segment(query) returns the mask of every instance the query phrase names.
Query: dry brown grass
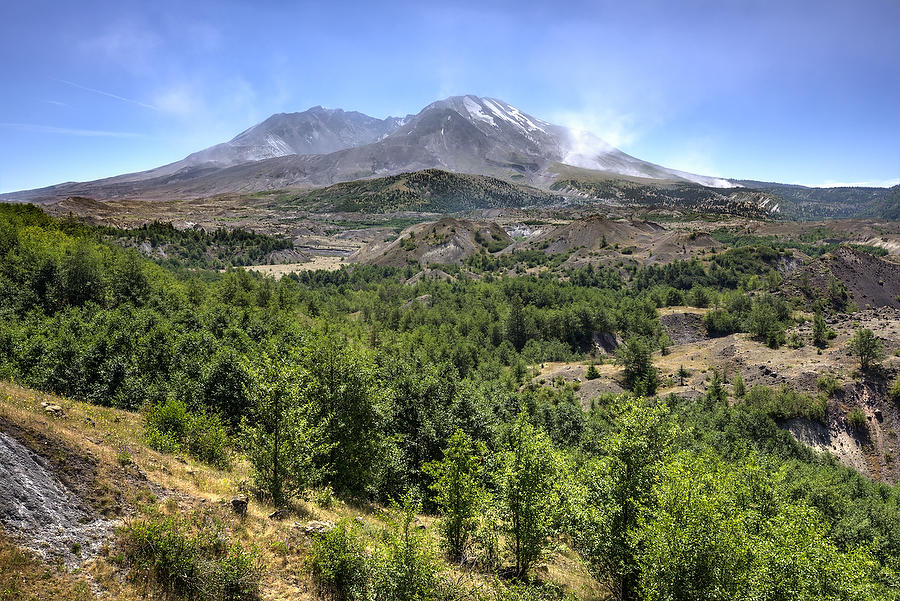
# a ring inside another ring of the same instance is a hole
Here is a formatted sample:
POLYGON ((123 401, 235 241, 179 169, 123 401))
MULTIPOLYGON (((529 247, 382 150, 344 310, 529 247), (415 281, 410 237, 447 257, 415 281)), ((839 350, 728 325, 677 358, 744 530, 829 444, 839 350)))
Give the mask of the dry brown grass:
POLYGON ((46 601, 50 600, 69 601, 87 601, 94 598, 88 580, 81 574, 70 573, 63 565, 50 565, 33 554, 17 547, 0 533, 0 601, 46 601))
MULTIPOLYGON (((372 548, 387 526, 383 507, 375 505, 354 505, 337 499, 323 507, 312 500, 296 500, 292 516, 280 522, 267 518, 274 508, 254 500, 250 503, 247 516, 240 520, 230 512, 230 499, 240 492, 240 483, 249 479, 249 466, 237 457, 228 471, 222 471, 184 457, 159 453, 145 446, 140 414, 93 405, 31 390, 3 380, 0 384, 0 419, 45 441, 56 441, 71 453, 96 459, 98 476, 90 486, 110 488, 110 502, 121 504, 116 515, 127 521, 152 504, 164 512, 186 512, 203 506, 218 514, 228 525, 230 536, 247 546, 257 546, 265 566, 261 588, 265 600, 311 600, 318 599, 306 563, 311 540, 298 526, 310 520, 358 519, 372 548), (46 414, 40 404, 45 401, 60 405, 64 409, 61 418, 46 414)), ((70 573, 17 548, 0 536, 0 600, 92 599, 91 587, 108 601, 131 601, 144 598, 147 592, 139 583, 130 582, 119 565, 110 558, 116 554, 115 542, 111 542, 110 557, 98 557, 87 562, 78 573, 70 573)), ((563 546, 538 567, 537 577, 557 583, 580 599, 603 599, 602 592, 573 552, 563 546)), ((489 588, 492 576, 450 567, 449 575, 465 587, 489 588)), ((418 521, 435 538, 434 517, 422 515, 418 521)))

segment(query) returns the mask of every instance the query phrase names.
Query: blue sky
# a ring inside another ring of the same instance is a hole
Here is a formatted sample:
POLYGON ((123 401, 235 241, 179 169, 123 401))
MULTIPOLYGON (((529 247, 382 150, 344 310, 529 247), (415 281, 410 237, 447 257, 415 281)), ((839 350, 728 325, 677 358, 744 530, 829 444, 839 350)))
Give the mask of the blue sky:
POLYGON ((390 2, 231 2, 199 0, 188 2, 45 2, 3 2, 0 13, 0 192, 149 169, 229 138, 272 113, 298 111, 316 105, 357 110, 379 117, 414 113, 436 98, 468 93, 498 97, 537 117, 590 130, 633 155, 668 166, 713 175, 816 185, 855 183, 891 184, 900 180, 900 1, 737 1, 722 0, 585 2, 390 2))

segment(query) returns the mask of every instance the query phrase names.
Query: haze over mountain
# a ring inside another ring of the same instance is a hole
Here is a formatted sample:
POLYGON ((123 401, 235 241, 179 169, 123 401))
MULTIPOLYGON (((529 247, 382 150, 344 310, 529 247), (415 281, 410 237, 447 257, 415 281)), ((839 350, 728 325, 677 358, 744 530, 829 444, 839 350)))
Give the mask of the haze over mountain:
POLYGON ((451 97, 431 103, 414 117, 377 119, 361 113, 315 107, 300 113, 277 114, 243 132, 231 140, 191 154, 183 160, 143 172, 127 174, 91 182, 61 184, 44 188, 0 195, 1 200, 42 202, 77 195, 99 199, 124 198, 162 199, 298 187, 317 187, 341 182, 435 168, 456 172, 497 177, 547 188, 555 181, 559 165, 570 165, 608 175, 693 183, 720 188, 737 186, 727 180, 670 169, 628 155, 595 136, 550 123, 527 114, 501 100, 468 95, 451 97))

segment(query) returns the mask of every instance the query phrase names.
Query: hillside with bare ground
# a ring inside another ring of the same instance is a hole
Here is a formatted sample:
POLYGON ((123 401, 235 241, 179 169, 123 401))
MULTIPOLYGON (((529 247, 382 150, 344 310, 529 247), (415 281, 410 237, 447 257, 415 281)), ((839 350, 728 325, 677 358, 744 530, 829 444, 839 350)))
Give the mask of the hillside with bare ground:
POLYGON ((900 308, 900 264, 877 257, 849 246, 841 246, 834 251, 816 259, 797 271, 786 283, 786 289, 791 293, 804 296, 810 303, 822 298, 832 303, 836 309, 843 309, 846 302, 853 301, 861 309, 883 307, 900 308))
MULTIPOLYGON (((827 391, 825 421, 800 418, 783 420, 779 423, 797 439, 815 450, 830 453, 842 463, 874 479, 892 483, 900 482, 900 403, 889 395, 888 384, 900 374, 900 310, 886 308, 830 317, 826 322, 836 335, 822 351, 809 344, 812 328, 809 322, 795 327, 794 331, 807 343, 803 347, 771 349, 744 333, 707 339, 700 321, 705 311, 687 307, 664 309, 660 319, 674 343, 665 354, 657 352, 653 360, 663 379, 658 394, 672 394, 699 399, 707 392, 712 368, 718 369, 729 383, 740 373, 746 387, 763 386, 777 390, 783 387, 814 397, 823 393, 823 378, 835 378, 837 384, 827 391), (858 359, 851 353, 849 342, 859 328, 871 329, 884 346, 887 356, 878 369, 870 373, 860 372, 858 359), (864 415, 865 425, 852 425, 849 416, 855 408, 864 415)), ((601 355, 595 366, 599 377, 589 380, 585 377, 590 362, 544 363, 534 381, 548 386, 560 380, 576 387, 576 394, 586 408, 599 393, 620 394, 625 388, 621 366, 615 365, 609 355, 601 355)), ((730 391, 730 403, 744 402, 730 391)))
POLYGON ((471 255, 481 252, 496 252, 511 244, 512 240, 503 228, 494 223, 473 221, 464 219, 445 218, 433 223, 418 224, 406 229, 393 241, 372 243, 362 248, 349 257, 349 262, 390 266, 402 266, 412 263, 424 266, 431 264, 458 264, 471 255))

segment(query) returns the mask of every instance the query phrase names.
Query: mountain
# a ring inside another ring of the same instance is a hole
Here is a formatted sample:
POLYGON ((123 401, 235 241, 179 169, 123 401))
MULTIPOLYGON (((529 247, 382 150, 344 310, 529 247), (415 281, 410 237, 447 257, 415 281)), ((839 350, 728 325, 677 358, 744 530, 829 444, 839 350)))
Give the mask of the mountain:
POLYGON ((369 144, 385 137, 398 128, 404 121, 398 118, 377 119, 355 111, 347 112, 340 109, 327 109, 317 106, 300 113, 279 113, 239 134, 231 140, 192 154, 175 164, 180 166, 211 165, 226 167, 243 163, 290 155, 327 154, 348 148, 369 144))
POLYGON ((554 169, 561 165, 572 165, 606 174, 697 184, 714 187, 733 187, 729 181, 669 169, 632 157, 591 135, 578 132, 538 119, 500 100, 469 95, 452 97, 429 104, 414 117, 377 119, 360 113, 314 107, 301 113, 277 114, 226 142, 192 154, 182 160, 155 169, 84 183, 66 183, 46 188, 0 195, 0 200, 42 202, 72 196, 83 196, 97 199, 130 198, 155 200, 300 187, 318 187, 346 181, 431 169, 497 177, 547 188, 557 179, 554 169))

